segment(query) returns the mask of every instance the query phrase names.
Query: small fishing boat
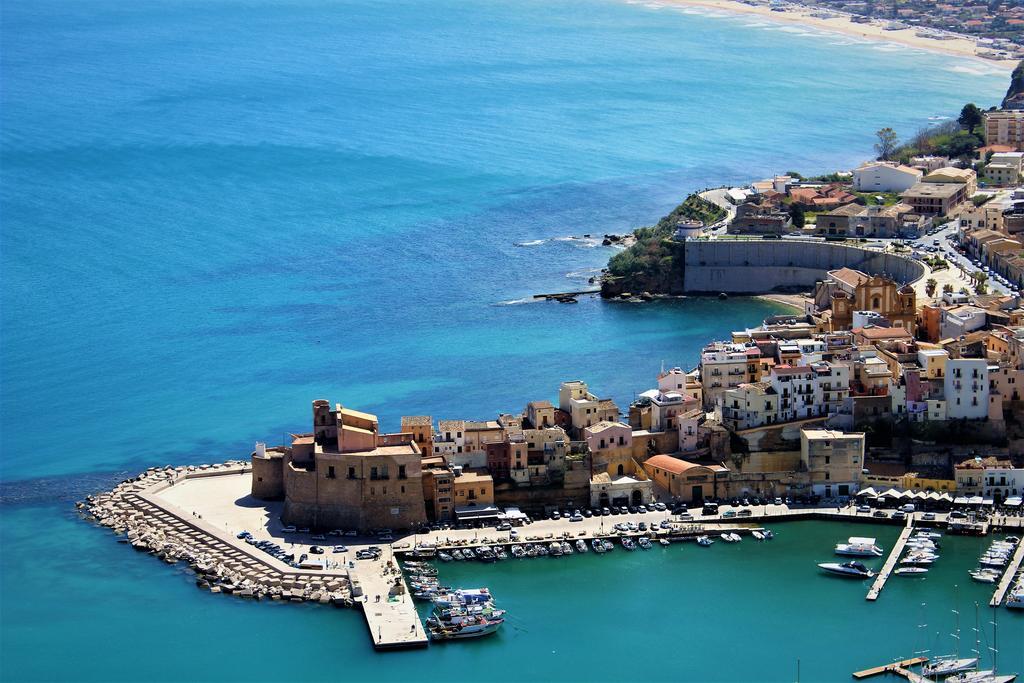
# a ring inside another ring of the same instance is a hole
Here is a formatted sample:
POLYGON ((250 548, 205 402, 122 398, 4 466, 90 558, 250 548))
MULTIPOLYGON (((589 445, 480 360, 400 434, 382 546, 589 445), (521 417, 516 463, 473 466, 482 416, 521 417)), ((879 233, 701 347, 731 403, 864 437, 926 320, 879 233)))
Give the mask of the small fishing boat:
POLYGON ((668 539, 662 538, 660 539, 659 540, 659 544, 664 547, 668 547, 670 545, 670 541, 668 539))
POLYGON ((438 558, 443 562, 449 562, 453 560, 453 555, 443 551, 438 553, 438 558))
POLYGON ((473 620, 449 626, 428 626, 431 639, 440 641, 475 638, 496 633, 503 622, 503 618, 493 619, 487 619, 483 617, 477 617, 473 620))
POLYGON ((571 545, 568 542, 564 541, 560 543, 562 552, 564 555, 572 555, 574 552, 571 545))
POLYGON ((462 561, 465 559, 462 551, 456 548, 451 554, 452 558, 457 561, 462 561))
POLYGON ((652 545, 650 539, 646 537, 640 537, 637 541, 638 546, 644 550, 648 550, 652 548, 652 545))
POLYGON ((767 538, 761 530, 754 529, 751 533, 756 540, 763 541, 767 538))
POLYGON ((587 553, 587 546, 586 542, 582 539, 578 539, 575 544, 576 548, 579 553, 587 553))
POLYGON ((593 550, 597 553, 602 554, 606 552, 603 541, 595 538, 591 542, 591 546, 593 550))
POLYGON ((703 536, 698 536, 696 540, 697 544, 703 547, 708 547, 712 545, 714 541, 706 535, 701 535, 703 536))
POLYGON ((563 555, 563 550, 560 542, 551 542, 549 546, 549 551, 551 555, 557 557, 563 555))
POLYGON ((631 539, 627 537, 621 539, 621 543, 623 548, 628 551, 632 551, 636 549, 636 543, 631 539))
POLYGON ((604 549, 609 552, 614 550, 615 548, 614 544, 610 541, 606 539, 603 540, 604 549))

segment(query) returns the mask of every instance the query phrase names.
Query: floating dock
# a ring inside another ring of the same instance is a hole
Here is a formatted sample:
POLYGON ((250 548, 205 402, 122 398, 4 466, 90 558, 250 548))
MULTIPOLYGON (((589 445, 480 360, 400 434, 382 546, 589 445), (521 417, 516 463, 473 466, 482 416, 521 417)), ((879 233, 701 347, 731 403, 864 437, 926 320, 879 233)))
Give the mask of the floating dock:
POLYGON ((998 607, 1002 602, 1010 586, 1011 586, 1024 558, 1024 536, 1018 542, 1017 546, 1013 555, 1007 565, 999 583, 989 603, 991 607, 998 607))
POLYGON ((907 516, 907 521, 905 526, 899 537, 893 547, 887 559, 868 592, 865 598, 869 601, 876 601, 887 580, 895 568, 913 531, 913 514, 907 516))
POLYGON ((913 681, 921 681, 925 680, 920 676, 909 671, 908 667, 917 666, 927 663, 928 659, 923 657, 917 657, 856 672, 852 674, 853 678, 860 680, 866 678, 889 673, 893 673, 904 676, 913 681))

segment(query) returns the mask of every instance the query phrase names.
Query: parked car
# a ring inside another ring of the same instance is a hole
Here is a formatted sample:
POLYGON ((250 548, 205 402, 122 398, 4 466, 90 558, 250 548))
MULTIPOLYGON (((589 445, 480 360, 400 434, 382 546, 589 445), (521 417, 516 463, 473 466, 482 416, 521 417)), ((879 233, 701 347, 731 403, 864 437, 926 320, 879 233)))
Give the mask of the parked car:
POLYGON ((736 517, 738 513, 734 510, 728 510, 722 514, 722 517, 727 518, 736 517))
POLYGON ((314 545, 309 548, 309 552, 315 554, 322 554, 325 552, 323 548, 319 546, 314 545))
POLYGON ((922 515, 922 519, 926 521, 932 521, 936 519, 936 517, 935 513, 931 512, 927 512, 922 515))
POLYGON ((866 505, 861 505, 857 507, 857 512, 860 513, 869 513, 872 511, 871 510, 870 506, 866 505))
POLYGON ((512 527, 511 528, 511 524, 504 522, 500 524, 496 527, 497 532, 498 531, 510 531, 512 527))
POLYGON ((748 508, 747 509, 743 509, 738 512, 738 516, 752 516, 752 512, 753 511, 748 508))

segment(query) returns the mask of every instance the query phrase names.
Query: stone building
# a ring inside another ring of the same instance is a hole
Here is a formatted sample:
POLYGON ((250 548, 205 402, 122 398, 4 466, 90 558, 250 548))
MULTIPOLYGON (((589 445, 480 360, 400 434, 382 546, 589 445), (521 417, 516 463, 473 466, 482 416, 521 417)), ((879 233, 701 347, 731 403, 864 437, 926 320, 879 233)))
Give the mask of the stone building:
POLYGON ((328 400, 313 401, 313 433, 293 435, 291 448, 274 451, 259 449, 253 453, 253 496, 262 499, 283 498, 285 502, 282 518, 285 523, 322 529, 336 528, 366 530, 377 528, 405 529, 420 525, 426 521, 421 452, 411 433, 380 434, 377 416, 345 408, 338 403, 332 411, 328 400))
POLYGON ((916 329, 916 294, 910 285, 901 286, 892 280, 882 276, 870 276, 847 267, 828 272, 827 279, 817 283, 814 293, 815 306, 820 310, 831 309, 831 323, 833 331, 852 329, 854 312, 867 311, 880 314, 894 326, 902 327, 913 336, 916 329))
POLYGON ((802 429, 801 434, 801 467, 809 473, 809 483, 814 494, 826 497, 852 495, 858 491, 863 477, 865 437, 864 433, 848 433, 824 429, 802 429))

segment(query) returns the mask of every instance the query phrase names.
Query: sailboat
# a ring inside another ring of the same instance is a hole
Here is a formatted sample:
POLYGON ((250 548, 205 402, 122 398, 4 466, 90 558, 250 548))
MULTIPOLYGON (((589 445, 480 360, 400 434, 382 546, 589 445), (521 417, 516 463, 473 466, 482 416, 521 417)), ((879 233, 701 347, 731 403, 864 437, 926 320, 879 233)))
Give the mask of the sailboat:
POLYGON ((978 664, 978 658, 960 658, 959 651, 961 630, 960 625, 960 614, 958 610, 958 589, 955 585, 955 608, 953 612, 956 616, 956 629, 952 636, 955 640, 956 646, 954 654, 937 657, 922 668, 922 675, 926 677, 944 677, 973 669, 978 664))
MULTIPOLYGON (((993 623, 993 645, 989 648, 993 655, 993 668, 989 670, 974 670, 961 672, 946 678, 947 683, 1011 683, 1017 678, 1016 674, 1001 675, 997 674, 997 657, 998 653, 997 642, 997 619, 998 611, 995 609, 993 623)), ((976 612, 976 648, 974 652, 980 655, 980 623, 978 613, 978 604, 975 602, 976 612)))

